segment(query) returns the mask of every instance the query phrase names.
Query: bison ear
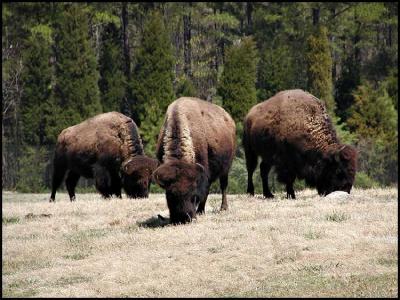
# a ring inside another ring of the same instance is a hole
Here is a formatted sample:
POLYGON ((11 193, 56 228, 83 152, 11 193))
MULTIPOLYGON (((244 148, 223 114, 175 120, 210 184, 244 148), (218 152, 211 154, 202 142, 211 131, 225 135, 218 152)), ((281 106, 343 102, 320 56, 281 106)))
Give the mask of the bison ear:
POLYGON ((162 188, 166 188, 170 185, 177 180, 177 172, 178 172, 177 168, 173 166, 161 165, 154 172, 152 176, 152 180, 156 183, 162 188))
POLYGON ((349 161, 357 156, 357 152, 356 149, 348 145, 345 145, 340 151, 340 159, 345 161, 349 161))

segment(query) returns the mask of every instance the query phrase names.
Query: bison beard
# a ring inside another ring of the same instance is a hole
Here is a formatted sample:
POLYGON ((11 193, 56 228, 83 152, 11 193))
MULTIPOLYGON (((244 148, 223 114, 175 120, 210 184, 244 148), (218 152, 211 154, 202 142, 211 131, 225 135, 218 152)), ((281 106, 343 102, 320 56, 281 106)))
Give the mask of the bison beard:
POLYGON ((62 131, 58 138, 54 158, 54 167, 50 202, 55 201, 56 190, 61 184, 66 173, 66 187, 71 201, 75 201, 75 188, 80 176, 88 178, 94 178, 96 187, 105 199, 114 195, 121 198, 121 188, 123 187, 128 197, 147 197, 152 173, 158 165, 158 161, 144 155, 142 143, 136 125, 133 120, 117 112, 111 112, 98 115, 79 124, 68 128, 62 131))
POLYGON ((349 193, 353 185, 356 169, 357 152, 353 147, 339 143, 336 133, 321 101, 310 94, 301 90, 291 90, 281 92, 267 100, 254 106, 247 115, 244 122, 243 144, 245 152, 248 175, 248 183, 247 192, 254 195, 254 188, 252 176, 257 164, 258 156, 261 156, 260 171, 262 180, 264 197, 269 198, 273 197, 268 185, 268 174, 274 165, 278 180, 286 185, 287 198, 295 198, 293 184, 296 178, 304 179, 308 185, 315 187, 320 195, 326 195, 337 190, 345 191, 349 193))
POLYGON ((196 98, 183 97, 173 102, 168 108, 164 124, 160 131, 157 146, 157 157, 162 164, 155 171, 153 175, 154 181, 166 190, 167 203, 170 214, 170 221, 174 224, 191 222, 197 215, 204 213, 210 185, 214 181, 219 178, 222 195, 221 209, 225 211, 228 207, 226 196, 226 189, 228 182, 228 174, 232 161, 235 149, 235 124, 229 115, 220 107, 196 98))

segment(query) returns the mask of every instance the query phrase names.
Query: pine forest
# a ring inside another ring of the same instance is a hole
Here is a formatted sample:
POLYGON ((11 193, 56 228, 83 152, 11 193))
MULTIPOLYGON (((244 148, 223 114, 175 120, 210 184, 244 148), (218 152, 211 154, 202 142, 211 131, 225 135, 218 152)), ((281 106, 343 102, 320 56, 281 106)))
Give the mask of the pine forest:
MULTIPOLYGON (((355 146, 358 152, 358 169, 354 186, 363 188, 398 185, 398 2, 82 2, 2 2, 2 189, 23 192, 47 192, 51 186, 52 160, 57 136, 63 129, 103 112, 118 111, 132 118, 138 126, 146 154, 154 158, 157 138, 168 105, 179 97, 188 96, 196 97, 222 106, 235 120, 237 131, 237 150, 230 173, 228 192, 232 194, 245 193, 247 174, 242 143, 243 119, 251 107, 283 90, 302 89, 311 93, 324 102, 341 141, 355 146)), ((94 188, 90 180, 80 179, 79 188, 84 191, 94 188)), ((255 178, 256 194, 261 192, 261 179, 257 170, 255 178)), ((273 190, 283 189, 271 173, 273 190)), ((296 181, 296 188, 305 187, 304 181, 296 181)), ((217 183, 210 192, 219 192, 217 183)), ((152 192, 162 190, 152 184, 152 192)))

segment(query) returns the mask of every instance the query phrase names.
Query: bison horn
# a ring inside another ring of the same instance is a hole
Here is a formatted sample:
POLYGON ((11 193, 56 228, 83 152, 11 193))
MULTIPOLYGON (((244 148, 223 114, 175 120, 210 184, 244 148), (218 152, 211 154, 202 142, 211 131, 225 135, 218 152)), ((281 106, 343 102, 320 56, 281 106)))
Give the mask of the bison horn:
POLYGON ((190 222, 192 222, 192 218, 191 217, 188 212, 187 214, 186 212, 187 217, 188 215, 189 221, 190 222))
POLYGON ((204 166, 198 163, 196 163, 196 167, 202 172, 205 172, 205 170, 204 166))
POLYGON ((123 170, 126 172, 127 171, 127 167, 129 163, 134 159, 132 158, 131 158, 127 160, 122 163, 121 168, 123 170))

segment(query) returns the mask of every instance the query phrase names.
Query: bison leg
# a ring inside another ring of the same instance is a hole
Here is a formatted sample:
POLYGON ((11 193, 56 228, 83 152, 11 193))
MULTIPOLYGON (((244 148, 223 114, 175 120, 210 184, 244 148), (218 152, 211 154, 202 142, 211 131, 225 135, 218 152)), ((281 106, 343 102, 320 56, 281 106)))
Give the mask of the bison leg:
POLYGON ((228 183, 228 175, 224 175, 220 177, 220 186, 222 194, 222 197, 221 210, 227 210, 228 208, 227 198, 226 194, 226 190, 228 183))
POLYGON ((293 173, 285 167, 284 166, 280 166, 277 168, 278 172, 278 181, 282 182, 282 183, 286 184, 287 197, 285 198, 290 199, 290 198, 295 199, 295 195, 293 187, 293 183, 294 183, 296 177, 295 173, 293 173))
POLYGON ((295 180, 295 176, 291 175, 289 176, 288 177, 286 183, 287 199, 291 199, 289 198, 295 199, 295 193, 293 188, 293 184, 295 180))
POLYGON ((75 188, 77 184, 80 177, 80 175, 72 171, 69 171, 69 172, 66 179, 66 187, 69 194, 70 199, 71 203, 73 201, 75 201, 75 188))
POLYGON ((121 183, 121 179, 117 172, 110 171, 111 179, 111 190, 112 194, 115 194, 118 198, 122 198, 121 195, 121 187, 122 189, 121 183))
POLYGON ((269 188, 268 181, 268 177, 270 170, 272 166, 270 162, 265 160, 263 160, 260 165, 260 172, 262 180, 263 190, 263 196, 267 198, 273 198, 274 196, 271 192, 269 188))
POLYGON ((64 178, 65 172, 66 174, 67 169, 64 163, 56 162, 55 160, 54 165, 53 175, 52 182, 52 190, 49 202, 54 202, 57 189, 58 189, 62 182, 64 178))
POLYGON ((205 212, 205 205, 208 197, 209 191, 209 187, 211 186, 208 186, 207 189, 205 199, 201 202, 200 202, 196 212, 198 214, 204 214, 205 212))
POLYGON ((111 197, 112 193, 111 178, 110 174, 107 169, 101 166, 97 165, 93 167, 95 182, 96 189, 101 193, 104 198, 108 198, 111 197))
POLYGON ((254 196, 253 174, 257 166, 258 155, 257 157, 257 155, 251 148, 250 140, 248 134, 247 123, 244 128, 243 135, 243 145, 245 154, 247 173, 248 171, 248 180, 247 193, 254 196))
POLYGON ((254 189, 253 178, 253 174, 257 166, 257 155, 253 153, 250 153, 250 150, 246 150, 246 146, 245 148, 246 164, 246 166, 248 174, 248 182, 247 193, 254 196, 254 189))

